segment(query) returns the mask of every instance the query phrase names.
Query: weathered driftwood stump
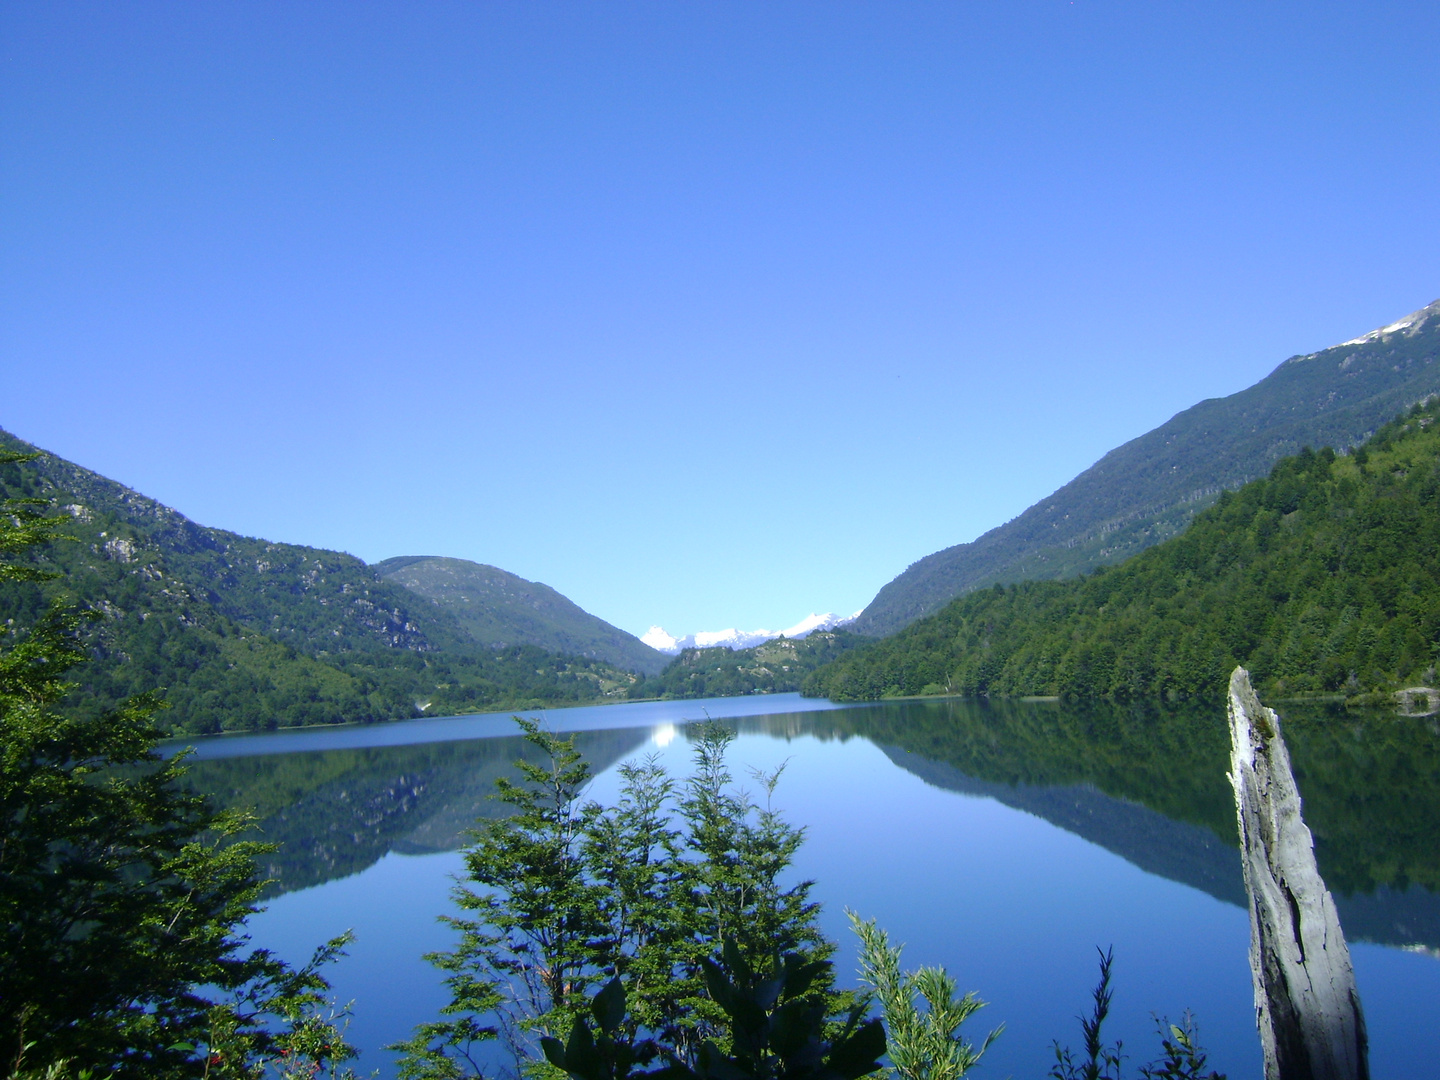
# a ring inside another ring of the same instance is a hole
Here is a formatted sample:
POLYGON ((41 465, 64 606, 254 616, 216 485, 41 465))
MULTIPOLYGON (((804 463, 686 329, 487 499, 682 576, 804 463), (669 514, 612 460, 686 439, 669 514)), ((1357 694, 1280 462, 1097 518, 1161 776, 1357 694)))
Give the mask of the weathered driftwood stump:
POLYGON ((1235 792, 1251 930, 1250 958, 1266 1080, 1365 1080, 1369 1076, 1366 1032, 1351 961, 1332 898, 1317 870, 1311 833, 1302 818, 1300 800, 1276 713, 1259 702, 1245 669, 1237 667, 1230 681, 1229 714, 1232 749, 1230 779, 1235 792))

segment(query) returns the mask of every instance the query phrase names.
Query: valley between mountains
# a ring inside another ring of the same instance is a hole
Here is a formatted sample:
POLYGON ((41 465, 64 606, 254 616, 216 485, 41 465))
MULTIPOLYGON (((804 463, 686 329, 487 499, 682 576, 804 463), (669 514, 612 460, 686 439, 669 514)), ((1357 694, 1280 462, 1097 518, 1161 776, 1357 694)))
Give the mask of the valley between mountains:
POLYGON ((1440 394, 1439 301, 1382 329, 1314 354, 1292 357, 1255 385, 1230 397, 1203 401, 1113 452, 1025 513, 975 540, 923 557, 886 585, 853 623, 744 648, 686 648, 673 658, 584 610, 550 587, 484 564, 441 556, 401 556, 370 565, 345 553, 243 536, 194 523, 179 511, 0 431, 0 449, 36 456, 0 467, 0 498, 34 500, 65 518, 67 538, 37 556, 51 580, 0 582, 0 602, 11 627, 32 625, 55 602, 75 603, 93 614, 85 632, 90 660, 78 670, 67 707, 94 716, 139 693, 163 693, 172 730, 189 734, 387 720, 653 697, 696 697, 798 690, 841 698, 947 693, 1181 697, 1201 694, 1226 664, 1256 664, 1272 691, 1382 696, 1411 683, 1433 685, 1440 652, 1440 580, 1432 570, 1440 541, 1440 450, 1431 400, 1440 394))

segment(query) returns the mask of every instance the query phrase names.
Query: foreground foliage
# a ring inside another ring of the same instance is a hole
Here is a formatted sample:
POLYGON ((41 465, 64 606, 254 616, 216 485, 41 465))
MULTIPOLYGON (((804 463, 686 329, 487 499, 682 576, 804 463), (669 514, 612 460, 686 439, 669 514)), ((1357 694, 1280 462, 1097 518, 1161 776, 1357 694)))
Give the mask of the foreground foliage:
MULTIPOLYGON (((1112 1002, 1111 973, 1113 965, 1113 950, 1102 950, 1100 954, 1100 978, 1092 993, 1092 1008, 1089 1016, 1079 1018, 1083 1039, 1083 1055, 1077 1057, 1069 1047, 1054 1043, 1055 1064, 1050 1073, 1052 1080, 1122 1080, 1124 1058, 1121 1042, 1105 1043, 1103 1029, 1112 1002)), ((1206 1074, 1207 1054, 1198 1046, 1198 1032, 1193 1018, 1188 1012, 1178 1026, 1160 1018, 1155 1018, 1162 1051, 1161 1059, 1139 1067, 1141 1080, 1227 1080, 1224 1075, 1212 1070, 1206 1074)))
POLYGON ((957 984, 943 967, 929 966, 909 972, 900 971, 901 946, 892 946, 885 931, 877 927, 875 920, 863 921, 853 911, 846 912, 861 945, 860 964, 862 981, 873 988, 885 1020, 891 1072, 902 1080, 959 1080, 975 1065, 1003 1030, 1003 1025, 989 1032, 978 1049, 960 1034, 961 1025, 984 1005, 973 992, 957 998, 957 984))
POLYGON ((855 1080, 880 1070, 887 1041, 880 1020, 863 1020, 865 1002, 857 1003, 836 1031, 827 1023, 826 1006, 809 1000, 808 993, 815 980, 829 977, 830 965, 825 961, 806 961, 793 954, 772 958, 769 975, 760 975, 728 941, 719 960, 702 960, 707 994, 723 1011, 730 1036, 728 1050, 707 1039, 689 1064, 657 1039, 626 1036, 626 998, 620 978, 615 976, 591 1002, 595 1031, 584 1016, 576 1017, 567 1043, 548 1037, 541 1041, 548 1062, 575 1080, 622 1080, 633 1075, 650 1080, 855 1080), (659 1058, 666 1063, 646 1073, 636 1069, 659 1058))
POLYGON ((1262 692, 1272 696, 1310 692, 1372 693, 1433 680, 1440 647, 1440 452, 1440 404, 1431 403, 1382 428, 1365 447, 1348 456, 1308 451, 1280 462, 1269 477, 1224 495, 1184 533, 1118 566, 1067 582, 1028 582, 973 592, 888 639, 852 652, 806 679, 804 693, 844 700, 927 694, 1061 695, 1071 697, 1216 697, 1236 664, 1248 668, 1262 692))
MULTIPOLYGON (((501 1036, 522 1073, 545 1074, 542 1039, 565 1037, 588 1011, 595 986, 622 977, 627 1004, 620 1039, 633 1044, 643 1032, 686 1067, 699 1067, 701 1050, 709 1042, 729 1054, 735 1034, 724 1005, 707 992, 706 966, 724 947, 732 951, 731 976, 772 980, 786 956, 816 967, 795 999, 830 1016, 854 1005, 853 995, 835 991, 827 960, 835 947, 819 933, 810 882, 781 883, 804 834, 735 788, 724 755, 732 734, 715 724, 705 727, 695 747, 695 775, 679 786, 653 760, 623 765, 621 802, 609 809, 582 798, 591 773, 570 739, 556 738, 532 721, 520 720, 527 737, 544 755, 542 762, 517 761, 523 782, 498 781, 499 798, 513 808, 513 817, 481 824, 465 857, 470 881, 455 896, 466 917, 449 919, 462 936, 457 950, 430 957, 446 974, 453 999, 440 1020, 422 1027, 403 1048, 402 1077, 478 1076, 482 1043, 501 1036)), ((756 780, 768 796, 779 776, 761 776, 756 780)))
MULTIPOLYGON (((86 614, 55 605, 27 630, 12 628, 0 650, 0 1062, 10 1075, 89 1070, 95 1075, 159 1078, 201 1076, 259 1077, 263 1072, 332 1069, 352 1055, 332 1015, 324 1012, 325 981, 318 970, 344 947, 343 937, 320 951, 311 965, 296 971, 262 950, 248 950, 239 930, 260 889, 255 862, 264 846, 239 838, 249 824, 245 813, 218 810, 178 786, 183 760, 162 761, 155 752, 157 699, 142 696, 87 720, 64 716, 55 708, 70 688, 63 676, 87 656, 79 636, 86 614)), ((0 514, 0 580, 41 581, 48 572, 7 559, 57 536, 57 523, 39 514, 40 502, 8 500, 0 514)))

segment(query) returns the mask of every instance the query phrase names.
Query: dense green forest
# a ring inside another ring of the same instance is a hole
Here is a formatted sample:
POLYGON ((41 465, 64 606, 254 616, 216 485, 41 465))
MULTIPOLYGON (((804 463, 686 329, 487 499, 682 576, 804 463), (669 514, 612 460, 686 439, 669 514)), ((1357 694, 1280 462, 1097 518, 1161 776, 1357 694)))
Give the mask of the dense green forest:
POLYGON ((1202 401, 1149 432, 1109 452, 1092 467, 1009 522, 970 542, 945 549, 918 560, 884 587, 853 624, 855 632, 880 637, 893 634, 916 619, 935 613, 961 594, 994 584, 1069 578, 1102 565, 1114 565, 1183 531, 1196 513, 1212 505, 1221 492, 1265 476, 1277 461, 1308 446, 1346 448, 1360 443, 1410 404, 1440 392, 1440 304, 1438 300, 1395 326, 1313 354, 1291 357, 1258 383, 1231 396, 1202 401))
MULTIPOLYGON (((160 721, 177 732, 198 733, 323 723, 357 722, 594 701, 622 695, 637 677, 602 660, 559 654, 519 641, 502 648, 476 641, 449 612, 383 577, 359 559, 344 553, 265 541, 198 525, 172 509, 50 454, 0 467, 0 498, 31 498, 66 518, 61 538, 33 556, 36 565, 58 573, 54 580, 0 582, 0 613, 10 628, 32 625, 55 599, 65 599, 100 616, 86 630, 91 659, 72 674, 77 685, 65 704, 72 715, 94 717, 134 694, 160 690, 170 705, 160 721)), ((0 449, 30 453, 34 448, 0 432, 0 449)))
POLYGON ((628 696, 633 699, 682 699, 798 691, 807 675, 868 639, 840 630, 813 632, 804 638, 794 639, 778 638, 747 649, 738 650, 722 647, 684 649, 660 674, 637 681, 629 688, 628 696))
POLYGON ((841 701, 928 694, 1059 695, 1078 698, 1211 697, 1223 693, 1228 673, 1239 663, 1250 669, 1261 692, 1271 698, 1315 692, 1376 693, 1419 682, 1433 683, 1440 644, 1440 476, 1440 406, 1433 401, 1384 426, 1364 447, 1349 455, 1306 450, 1277 464, 1269 477, 1225 494, 1184 533, 1115 567, 1066 582, 1027 582, 970 593, 890 638, 851 652, 805 679, 804 692, 841 701))

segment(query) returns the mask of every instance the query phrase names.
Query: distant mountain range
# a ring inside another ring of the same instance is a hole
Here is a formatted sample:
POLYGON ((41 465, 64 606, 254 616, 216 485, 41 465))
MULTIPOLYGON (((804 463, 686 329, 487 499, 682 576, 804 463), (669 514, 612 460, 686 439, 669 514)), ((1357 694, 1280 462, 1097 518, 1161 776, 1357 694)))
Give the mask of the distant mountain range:
POLYGON ((1308 446, 1344 448, 1357 444, 1406 407, 1440 392, 1440 305, 1438 301, 1390 325, 1320 352, 1289 358, 1258 384, 1226 398, 1204 400, 1152 431, 1113 450, 1079 476, 1014 519, 971 542, 942 550, 917 561, 883 588, 850 627, 855 633, 875 637, 890 635, 966 592, 997 583, 1071 577, 1101 565, 1117 563, 1183 530, 1196 512, 1210 505, 1225 491, 1266 475, 1275 462, 1308 446))
POLYGON ((662 670, 669 659, 647 643, 590 614, 547 585, 532 582, 492 566, 461 559, 435 556, 406 556, 387 559, 372 566, 382 578, 401 585, 450 614, 475 642, 500 648, 515 644, 530 644, 555 652, 599 660, 650 676, 662 670))
POLYGON ((800 639, 816 631, 848 627, 857 617, 859 613, 847 617, 832 613, 816 614, 812 613, 795 625, 783 630, 768 630, 740 631, 734 628, 709 632, 703 631, 676 638, 657 625, 652 626, 639 640, 661 653, 675 656, 687 649, 725 648, 735 650, 749 649, 777 638, 800 639))
POLYGON ((136 693, 162 691, 171 707, 163 717, 175 730, 192 733, 322 723, 358 722, 503 708, 525 708, 622 697, 639 676, 662 668, 666 660, 633 637, 584 612, 548 587, 461 560, 400 559, 378 569, 342 552, 272 542, 198 525, 172 508, 0 431, 0 450, 40 454, 33 462, 0 466, 0 498, 39 498, 70 517, 69 536, 37 553, 37 561, 62 575, 49 583, 0 583, 0 614, 18 629, 32 625, 57 597, 87 606, 103 616, 91 629, 92 660, 77 671, 70 707, 81 713, 97 713, 136 693))

